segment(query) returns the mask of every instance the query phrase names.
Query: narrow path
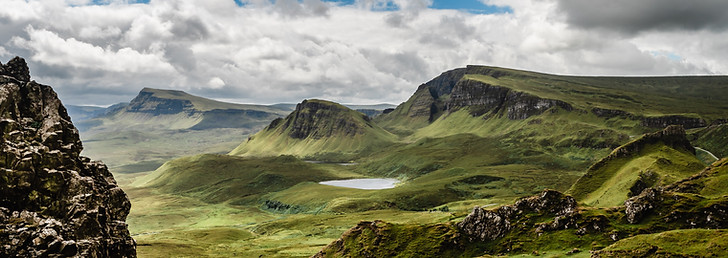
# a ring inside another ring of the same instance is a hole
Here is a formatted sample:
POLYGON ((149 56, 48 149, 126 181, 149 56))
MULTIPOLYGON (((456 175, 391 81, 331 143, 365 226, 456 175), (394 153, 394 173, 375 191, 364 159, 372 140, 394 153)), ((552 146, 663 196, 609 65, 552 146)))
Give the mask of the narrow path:
POLYGON ((719 160, 719 158, 715 156, 715 155, 708 151, 699 147, 694 147, 695 149, 703 151, 707 153, 716 160, 719 160))

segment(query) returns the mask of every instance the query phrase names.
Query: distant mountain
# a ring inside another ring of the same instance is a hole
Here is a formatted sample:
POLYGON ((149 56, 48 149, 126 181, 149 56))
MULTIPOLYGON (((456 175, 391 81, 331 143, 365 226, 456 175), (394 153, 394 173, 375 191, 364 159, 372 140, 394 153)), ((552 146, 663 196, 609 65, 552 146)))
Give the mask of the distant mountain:
POLYGON ((275 156, 283 154, 288 154, 303 157, 311 155, 334 154, 348 155, 362 149, 379 145, 385 143, 391 143, 396 137, 373 123, 368 116, 336 103, 320 100, 306 100, 296 106, 295 110, 286 117, 274 120, 264 129, 251 137, 230 153, 231 155, 254 156, 275 156))
POLYGON ((82 131, 90 130, 95 131, 123 130, 132 128, 137 129, 170 129, 174 130, 185 129, 198 130, 216 128, 255 128, 266 124, 275 118, 283 116, 289 112, 283 109, 269 106, 227 103, 204 98, 188 94, 182 91, 145 88, 129 103, 115 105, 105 110, 104 114, 98 115, 94 118, 81 122, 79 126, 82 131))
POLYGON ((88 120, 104 114, 108 108, 103 107, 93 106, 84 106, 70 105, 66 105, 67 110, 69 115, 71 119, 77 122, 88 120))

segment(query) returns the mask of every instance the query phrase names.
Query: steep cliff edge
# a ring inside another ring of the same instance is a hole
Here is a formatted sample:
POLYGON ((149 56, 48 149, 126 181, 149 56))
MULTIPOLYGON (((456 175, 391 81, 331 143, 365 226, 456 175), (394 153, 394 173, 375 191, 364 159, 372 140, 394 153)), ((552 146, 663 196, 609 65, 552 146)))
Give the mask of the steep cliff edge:
POLYGON ((0 132, 2 136, 0 159, 0 256, 36 257, 41 256, 136 257, 135 243, 129 234, 125 220, 131 205, 126 195, 117 185, 113 177, 104 164, 80 156, 82 146, 77 132, 56 94, 50 86, 42 85, 30 80, 30 74, 24 60, 16 57, 0 69, 0 132))
POLYGON ((231 155, 252 156, 275 156, 284 154, 302 157, 308 157, 327 154, 336 156, 352 154, 367 148, 381 144, 391 143, 396 137, 375 124, 365 115, 336 103, 320 100, 306 100, 296 106, 295 110, 286 117, 274 120, 263 130, 254 135, 230 153, 231 155))

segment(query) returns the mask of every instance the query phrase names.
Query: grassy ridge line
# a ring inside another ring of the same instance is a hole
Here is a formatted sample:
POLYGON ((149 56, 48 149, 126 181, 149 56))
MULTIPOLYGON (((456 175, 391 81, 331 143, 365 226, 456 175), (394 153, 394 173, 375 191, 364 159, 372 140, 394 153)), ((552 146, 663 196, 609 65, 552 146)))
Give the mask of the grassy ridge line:
POLYGON ((240 109, 261 111, 283 115, 287 113, 284 109, 268 106, 260 105, 242 104, 223 102, 189 94, 183 91, 173 90, 154 89, 150 88, 145 88, 140 92, 146 92, 151 93, 155 97, 164 99, 189 100, 196 109, 200 111, 210 111, 216 109, 240 109))
POLYGON ((609 207, 621 205, 629 196, 639 194, 643 188, 655 186, 665 186, 695 174, 705 167, 695 155, 694 149, 685 137, 685 132, 682 127, 672 126, 662 131, 645 135, 617 148, 606 157, 592 165, 587 171, 572 187, 569 191, 577 200, 598 207, 609 207))
POLYGON ((463 79, 471 79, 528 93, 540 97, 561 100, 583 109, 590 110, 594 107, 626 111, 633 114, 649 116, 658 116, 670 114, 678 114, 690 116, 703 116, 708 119, 714 119, 725 118, 728 107, 728 96, 722 93, 728 91, 728 76, 693 76, 671 77, 605 77, 563 76, 537 73, 493 67, 477 67, 484 70, 495 70, 503 72, 497 77, 473 73, 465 75, 463 79))

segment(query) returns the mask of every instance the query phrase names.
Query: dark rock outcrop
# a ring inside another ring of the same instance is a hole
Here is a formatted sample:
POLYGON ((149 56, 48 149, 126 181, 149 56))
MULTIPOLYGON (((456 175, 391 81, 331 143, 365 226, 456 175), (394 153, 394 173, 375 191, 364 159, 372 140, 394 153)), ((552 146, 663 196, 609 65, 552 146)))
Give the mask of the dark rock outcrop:
POLYGON ((628 199, 625 203, 625 214, 629 223, 636 224, 641 222, 649 216, 655 216, 657 221, 672 228, 698 228, 721 229, 728 228, 728 196, 725 196, 712 199, 707 199, 698 195, 683 194, 658 188, 648 188, 639 195, 628 199))
POLYGON ((315 100, 305 100, 297 105, 295 110, 283 120, 275 120, 266 128, 270 130, 282 123, 283 130, 290 129, 289 136, 298 139, 304 139, 308 138, 319 139, 337 135, 352 136, 365 133, 362 126, 353 115, 360 116, 366 122, 370 121, 366 115, 353 111, 343 106, 330 102, 315 100))
POLYGON ((468 107, 472 116, 479 116, 489 112, 496 114, 503 112, 510 119, 515 120, 524 119, 539 114, 552 107, 557 106, 567 110, 572 110, 571 105, 562 101, 542 98, 525 93, 516 91, 505 87, 495 86, 476 81, 462 79, 467 74, 487 75, 494 78, 498 78, 508 73, 487 67, 469 66, 465 68, 455 69, 444 73, 430 81, 420 86, 410 100, 411 104, 406 112, 409 117, 420 117, 427 118, 431 123, 446 111, 454 111, 468 107))
POLYGON ((505 114, 510 120, 518 120, 525 119, 531 116, 540 114, 552 107, 558 106, 566 110, 574 109, 567 103, 562 101, 540 98, 526 93, 515 91, 511 89, 503 87, 491 85, 476 81, 468 80, 463 80, 456 84, 452 90, 450 98, 446 105, 446 109, 452 111, 467 107, 473 116, 480 116, 489 112, 496 114, 505 114))
POLYGON ((475 207, 472 213, 467 216, 463 221, 457 224, 463 233, 469 236, 470 240, 491 241, 502 237, 510 231, 514 223, 520 217, 530 213, 547 214, 558 216, 565 216, 575 212, 577 205, 576 201, 571 196, 567 196, 557 191, 551 190, 545 190, 540 195, 519 199, 514 205, 502 206, 494 210, 486 210, 479 207, 475 207))
POLYGON ((604 109, 600 108, 593 108, 592 111, 596 116, 605 118, 622 117, 632 117, 632 114, 629 113, 621 110, 604 109))
POLYGON ((130 237, 125 220, 131 205, 126 195, 117 185, 112 175, 103 163, 92 161, 80 155, 82 148, 78 133, 71 122, 66 110, 51 87, 39 84, 30 80, 28 69, 22 58, 16 58, 3 67, 0 79, 0 133, 2 137, 0 157, 0 257, 47 257, 70 256, 93 257, 136 257, 134 240, 130 237))
POLYGON ((649 117, 641 117, 641 125, 646 127, 655 128, 662 128, 666 127, 670 125, 680 125, 685 128, 689 129, 703 127, 707 126, 706 121, 700 118, 693 118, 676 115, 669 115, 671 116, 649 117))
MULTIPOLYGON (((183 113, 181 112, 191 113, 195 112, 194 106, 190 100, 182 99, 160 98, 156 97, 152 89, 144 88, 129 104, 125 109, 128 111, 133 112, 148 113, 153 115, 172 114, 183 113)), ((185 92, 168 90, 170 92, 187 95, 185 92)))

